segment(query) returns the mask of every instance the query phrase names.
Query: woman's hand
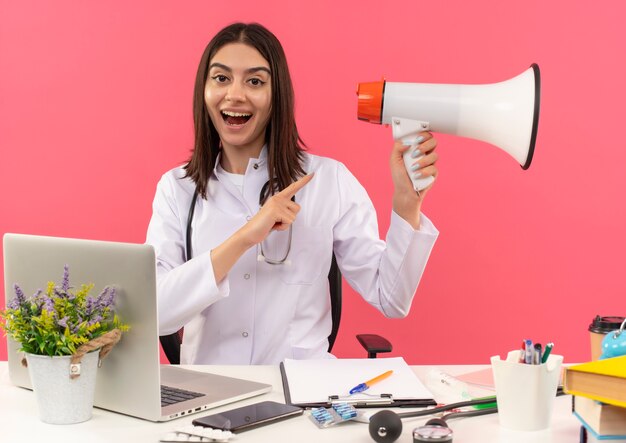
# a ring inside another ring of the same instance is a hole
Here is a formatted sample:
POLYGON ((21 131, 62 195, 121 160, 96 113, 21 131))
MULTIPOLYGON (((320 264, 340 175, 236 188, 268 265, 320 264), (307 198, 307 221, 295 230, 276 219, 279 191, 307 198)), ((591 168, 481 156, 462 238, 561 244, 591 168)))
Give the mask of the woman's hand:
POLYGON ((216 282, 220 282, 227 274, 236 262, 248 249, 264 240, 272 230, 287 230, 300 210, 300 206, 290 199, 313 178, 313 173, 303 177, 286 188, 268 199, 258 213, 253 217, 240 229, 218 246, 211 251, 211 259, 216 282))
POLYGON ((239 232, 240 238, 250 247, 263 241, 269 234, 273 230, 283 231, 289 229, 289 226, 295 221, 297 213, 302 209, 296 202, 292 201, 292 197, 312 179, 314 174, 309 174, 296 181, 280 192, 275 194, 268 199, 255 216, 251 218, 247 224, 243 226, 239 232))
POLYGON ((420 174, 415 178, 437 177, 438 170, 435 164, 438 159, 438 155, 435 151, 437 144, 437 140, 428 132, 423 132, 418 135, 423 138, 420 143, 416 146, 416 156, 423 155, 413 161, 411 171, 407 171, 404 164, 403 155, 411 146, 406 146, 400 141, 395 141, 390 160, 391 173, 394 185, 393 206, 393 210, 400 216, 413 226, 414 229, 419 228, 419 216, 421 205, 426 194, 433 184, 418 193, 414 190, 412 181, 409 177, 409 173, 413 176, 420 174))

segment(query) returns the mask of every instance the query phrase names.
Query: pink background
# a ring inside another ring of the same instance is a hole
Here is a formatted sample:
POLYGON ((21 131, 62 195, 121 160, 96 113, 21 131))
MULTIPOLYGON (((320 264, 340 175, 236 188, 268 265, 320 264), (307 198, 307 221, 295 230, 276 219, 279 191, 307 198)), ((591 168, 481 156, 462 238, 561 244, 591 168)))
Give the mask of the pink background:
MULTIPOLYGON (((394 343, 394 355, 403 355, 409 363, 487 363, 489 357, 518 347, 522 338, 556 342, 555 351, 571 362, 589 359, 588 324, 594 315, 626 315, 624 203, 626 148, 622 133, 626 95, 624 2, 545 1, 505 2, 481 1, 424 2, 411 0, 388 2, 318 1, 156 2, 0 1, 0 233, 13 232, 143 243, 155 187, 162 173, 187 159, 192 142, 191 102, 194 75, 203 48, 217 30, 234 21, 258 21, 273 31, 284 44, 295 85, 299 128, 312 153, 333 157, 345 163, 367 188, 378 210, 382 235, 388 228, 392 189, 387 164, 391 143, 391 130, 356 120, 356 83, 375 80, 446 83, 490 83, 509 79, 538 62, 542 73, 542 104, 535 160, 529 171, 523 171, 512 158, 484 143, 439 134, 440 176, 423 209, 442 231, 408 318, 387 321, 346 286, 343 323, 335 350, 338 357, 363 357, 355 333, 382 333, 394 343)), ((0 359, 6 359, 6 343, 0 341, 0 359)))

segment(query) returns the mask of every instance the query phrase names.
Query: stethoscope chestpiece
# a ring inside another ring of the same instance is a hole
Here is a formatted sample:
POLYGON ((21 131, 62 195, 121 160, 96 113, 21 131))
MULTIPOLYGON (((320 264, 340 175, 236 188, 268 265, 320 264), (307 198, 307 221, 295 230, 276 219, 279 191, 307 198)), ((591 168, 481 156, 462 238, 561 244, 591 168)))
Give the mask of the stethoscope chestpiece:
POLYGON ((412 433, 414 443, 435 442, 453 442, 453 431, 449 428, 444 420, 440 419, 431 419, 423 426, 415 428, 412 433))

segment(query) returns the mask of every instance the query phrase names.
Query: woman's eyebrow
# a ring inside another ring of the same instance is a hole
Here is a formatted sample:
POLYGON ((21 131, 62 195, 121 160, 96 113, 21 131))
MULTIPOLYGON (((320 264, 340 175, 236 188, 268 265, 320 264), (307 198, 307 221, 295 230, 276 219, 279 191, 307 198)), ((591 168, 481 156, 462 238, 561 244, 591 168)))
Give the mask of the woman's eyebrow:
POLYGON ((271 72, 268 68, 261 66, 257 67, 255 67, 247 69, 246 72, 249 73, 253 73, 261 71, 267 72, 266 73, 271 76, 271 72))
MULTIPOLYGON (((261 66, 257 67, 252 67, 245 70, 246 74, 254 73, 259 71, 263 71, 267 73, 269 75, 271 75, 271 71, 268 68, 261 66)), ((232 72, 232 68, 229 67, 220 63, 212 63, 209 67, 209 69, 217 68, 222 69, 228 72, 232 72)))

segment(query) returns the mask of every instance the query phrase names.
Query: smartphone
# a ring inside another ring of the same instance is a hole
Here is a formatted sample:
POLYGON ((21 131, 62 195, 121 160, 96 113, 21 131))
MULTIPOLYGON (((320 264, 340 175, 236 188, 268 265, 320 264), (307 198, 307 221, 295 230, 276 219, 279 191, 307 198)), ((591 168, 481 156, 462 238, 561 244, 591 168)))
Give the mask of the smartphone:
POLYGON ((230 431, 234 433, 241 432, 278 421, 303 414, 304 409, 299 407, 279 403, 271 401, 262 402, 226 411, 221 413, 207 416, 193 420, 192 425, 201 426, 230 431))

